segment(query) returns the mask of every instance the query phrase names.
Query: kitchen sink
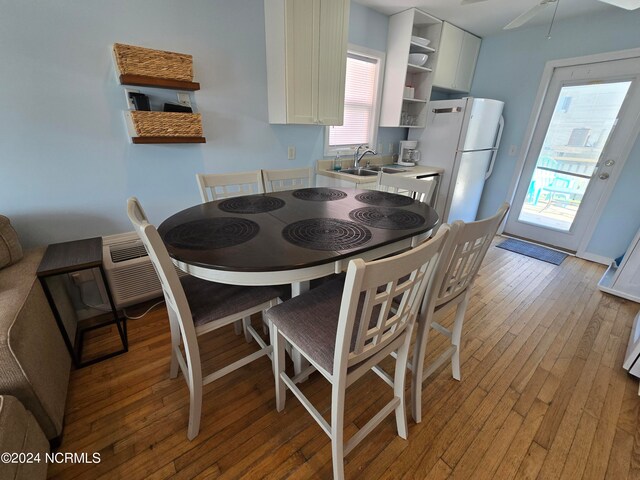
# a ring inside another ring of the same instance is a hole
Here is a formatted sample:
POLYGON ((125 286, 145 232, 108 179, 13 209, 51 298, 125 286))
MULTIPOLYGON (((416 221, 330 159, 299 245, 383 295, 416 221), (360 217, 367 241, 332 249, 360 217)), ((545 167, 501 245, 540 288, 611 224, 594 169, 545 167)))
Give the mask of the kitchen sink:
POLYGON ((366 170, 370 170, 375 172, 379 172, 380 171, 384 173, 388 173, 390 174, 406 172, 406 170, 397 168, 388 167, 372 166, 368 166, 370 167, 365 167, 366 170))
POLYGON ((358 176, 375 176, 379 172, 387 173, 392 174, 405 172, 407 170, 396 168, 385 167, 377 166, 368 166, 370 167, 352 168, 340 170, 340 173, 343 173, 358 176))
POLYGON ((338 172, 357 176, 376 176, 377 174, 378 173, 369 169, 361 168, 355 169, 357 168, 352 168, 348 169, 343 169, 338 172))

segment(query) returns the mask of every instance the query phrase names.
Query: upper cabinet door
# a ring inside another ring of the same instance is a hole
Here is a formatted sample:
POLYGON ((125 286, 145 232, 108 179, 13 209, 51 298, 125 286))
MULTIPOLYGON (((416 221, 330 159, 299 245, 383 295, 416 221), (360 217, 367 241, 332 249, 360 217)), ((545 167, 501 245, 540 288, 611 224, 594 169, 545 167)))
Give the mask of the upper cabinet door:
POLYGON ((456 77, 458 68, 459 60, 464 38, 464 31, 448 23, 443 22, 436 69, 435 67, 433 86, 449 89, 453 89, 456 82, 456 77))
POLYGON ((286 36, 285 40, 286 58, 286 107, 287 123, 308 124, 317 123, 318 91, 319 41, 320 7, 318 0, 286 0, 285 12, 286 22, 286 36))
POLYGON ((470 91, 476 64, 481 44, 481 39, 465 31, 459 60, 454 89, 466 92, 470 91))
POLYGON ((324 125, 339 125, 343 124, 348 27, 350 5, 348 0, 320 0, 319 45, 318 80, 318 123, 324 125))
POLYGON ((307 124, 342 125, 343 119, 349 8, 350 0, 264 0, 265 16, 268 110, 270 123, 287 124, 307 124))
POLYGON ((434 87, 461 92, 469 92, 476 64, 481 42, 480 38, 448 23, 444 22, 440 42, 440 50, 434 75, 434 87))

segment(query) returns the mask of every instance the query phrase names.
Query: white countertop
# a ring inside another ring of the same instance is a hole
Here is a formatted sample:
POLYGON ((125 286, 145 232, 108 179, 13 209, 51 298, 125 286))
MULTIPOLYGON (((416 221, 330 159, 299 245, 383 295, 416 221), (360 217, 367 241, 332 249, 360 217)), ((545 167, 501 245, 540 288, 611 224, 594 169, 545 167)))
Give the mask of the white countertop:
MULTIPOLYGON (((411 167, 396 165, 392 165, 389 157, 383 157, 379 158, 369 157, 372 166, 378 166, 382 165, 405 170, 405 171, 394 175, 412 177, 426 175, 444 174, 444 169, 438 167, 434 167, 423 165, 418 165, 411 167)), ((372 183, 377 181, 377 176, 358 176, 344 173, 332 170, 333 160, 328 159, 326 160, 318 160, 316 171, 317 174, 359 184, 364 183, 372 183)))

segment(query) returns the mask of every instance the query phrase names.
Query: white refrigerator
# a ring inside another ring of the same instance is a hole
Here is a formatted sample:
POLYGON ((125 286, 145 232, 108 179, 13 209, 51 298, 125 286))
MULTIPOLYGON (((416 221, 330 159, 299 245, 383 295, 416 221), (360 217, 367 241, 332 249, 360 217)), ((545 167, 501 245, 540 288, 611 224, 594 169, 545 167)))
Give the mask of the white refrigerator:
POLYGON ((485 181, 491 175, 504 124, 502 114, 504 103, 497 100, 468 97, 457 100, 433 101, 429 103, 426 127, 419 137, 419 148, 421 152, 420 164, 444 168, 435 207, 445 224, 456 220, 475 221, 485 181))

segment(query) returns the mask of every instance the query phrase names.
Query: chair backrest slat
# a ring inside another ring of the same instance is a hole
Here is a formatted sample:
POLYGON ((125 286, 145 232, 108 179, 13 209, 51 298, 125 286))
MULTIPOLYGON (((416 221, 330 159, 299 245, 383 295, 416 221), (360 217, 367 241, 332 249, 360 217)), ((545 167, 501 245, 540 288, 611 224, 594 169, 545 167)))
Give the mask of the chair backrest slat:
POLYGON ((260 169, 255 171, 238 173, 222 174, 195 174, 203 203, 210 201, 237 196, 264 193, 264 188, 261 171, 260 169))
POLYGON ((266 193, 275 192, 309 187, 313 187, 313 170, 310 168, 299 168, 295 169, 273 170, 262 170, 263 179, 266 193))
POLYGON ((509 203, 504 203, 495 215, 486 219, 474 222, 464 223, 460 221, 454 222, 451 227, 451 239, 443 261, 440 266, 436 281, 439 286, 435 303, 436 307, 445 303, 462 294, 472 284, 498 228, 509 208, 509 203))
POLYGON ((423 203, 431 204, 437 183, 436 177, 425 179, 419 179, 402 176, 398 174, 392 174, 380 172, 378 175, 377 190, 409 196, 423 203))
POLYGON ((365 360, 388 345, 405 332, 410 334, 423 296, 427 290, 431 292, 436 267, 449 232, 448 226, 443 226, 435 237, 413 249, 395 256, 366 263, 360 259, 352 260, 348 267, 340 312, 334 362, 334 374, 340 368, 346 368, 365 360))

